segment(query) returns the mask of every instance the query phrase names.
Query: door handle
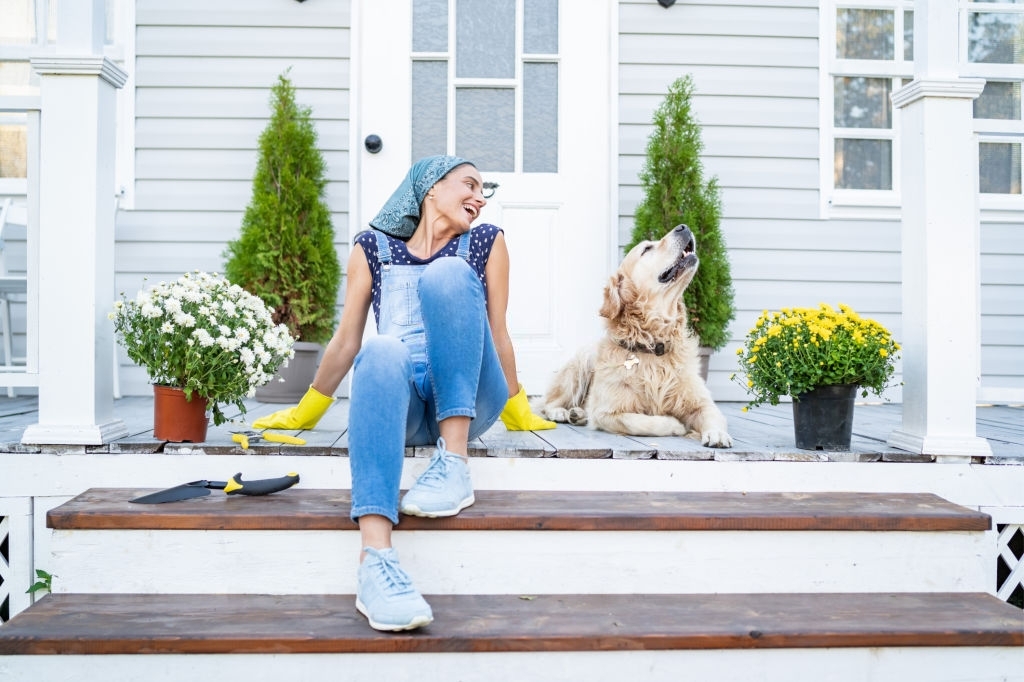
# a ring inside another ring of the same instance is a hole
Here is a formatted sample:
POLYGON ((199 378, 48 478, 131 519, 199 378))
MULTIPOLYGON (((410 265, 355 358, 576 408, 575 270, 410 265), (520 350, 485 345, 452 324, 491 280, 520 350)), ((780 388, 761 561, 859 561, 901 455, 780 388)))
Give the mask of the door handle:
POLYGON ((383 145, 382 140, 377 134, 369 134, 364 141, 364 145, 367 151, 372 154, 376 154, 380 152, 383 145))

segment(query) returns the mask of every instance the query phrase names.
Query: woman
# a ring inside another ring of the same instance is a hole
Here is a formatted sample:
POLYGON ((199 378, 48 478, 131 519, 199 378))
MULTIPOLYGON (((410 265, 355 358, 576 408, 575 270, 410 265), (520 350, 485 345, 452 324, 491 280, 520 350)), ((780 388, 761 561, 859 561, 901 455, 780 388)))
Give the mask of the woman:
POLYGON ((405 514, 430 517, 453 516, 474 502, 467 457, 468 443, 501 418, 509 430, 536 430, 555 426, 531 413, 523 387, 518 384, 514 352, 505 321, 509 287, 509 258, 502 231, 491 224, 470 228, 485 204, 480 174, 472 163, 454 156, 435 156, 419 160, 370 225, 375 229, 357 234, 348 267, 345 304, 341 322, 327 348, 310 389, 298 405, 255 421, 256 428, 312 429, 333 402, 332 396, 349 370, 353 371, 350 405, 349 451, 352 474, 352 518, 358 522, 362 543, 355 605, 375 629, 396 631, 417 628, 432 622, 432 611, 400 566, 391 542, 392 527, 399 522, 399 488, 405 445, 437 445, 428 467, 401 500, 400 509, 405 514), (379 334, 363 342, 363 331, 372 305, 379 334))

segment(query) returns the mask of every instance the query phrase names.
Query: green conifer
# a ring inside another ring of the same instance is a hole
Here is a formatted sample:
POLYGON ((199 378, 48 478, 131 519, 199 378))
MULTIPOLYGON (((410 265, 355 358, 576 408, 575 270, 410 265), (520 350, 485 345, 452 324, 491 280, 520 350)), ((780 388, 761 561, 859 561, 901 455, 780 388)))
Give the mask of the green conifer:
POLYGON ((697 275, 683 294, 691 328, 703 346, 718 350, 729 341, 728 326, 735 315, 730 267, 725 244, 720 228, 721 203, 717 178, 713 177, 705 181, 700 155, 703 149, 700 127, 691 109, 693 79, 687 75, 676 80, 670 87, 665 99, 654 113, 653 128, 646 150, 646 160, 640 176, 644 197, 635 212, 633 234, 627 251, 641 241, 659 239, 670 229, 679 224, 686 224, 695 236, 700 263, 697 275))
POLYGON ((272 88, 270 121, 259 138, 259 152, 250 201, 244 215, 239 239, 229 242, 225 251, 225 275, 233 283, 262 298, 273 311, 274 322, 286 324, 294 339, 324 344, 333 334, 336 318, 336 302, 341 272, 334 244, 334 232, 329 209, 325 201, 325 163, 317 145, 317 136, 311 117, 311 108, 295 104, 295 90, 285 71, 272 88))

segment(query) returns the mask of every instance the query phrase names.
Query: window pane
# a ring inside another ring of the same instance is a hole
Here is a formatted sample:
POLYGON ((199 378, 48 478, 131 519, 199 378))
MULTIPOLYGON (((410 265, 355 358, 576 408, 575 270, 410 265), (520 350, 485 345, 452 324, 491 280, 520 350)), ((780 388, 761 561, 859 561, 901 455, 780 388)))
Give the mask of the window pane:
POLYGON ((1018 64, 1024 63, 1024 45, 1021 38, 1021 32, 1024 28, 1024 15, 972 12, 969 15, 969 28, 968 57, 970 62, 983 63, 1018 64))
POLYGON ((853 128, 891 128, 891 80, 886 78, 839 77, 834 79, 834 123, 836 127, 853 128))
POLYGON ((515 76, 515 35, 516 23, 515 0, 457 0, 456 9, 456 75, 461 78, 511 78, 515 76))
POLYGON ((4 114, 0 119, 0 178, 27 178, 27 117, 23 114, 4 114))
POLYGON ((904 52, 903 59, 906 61, 912 61, 914 57, 913 32, 913 11, 904 11, 904 52))
POLYGON ((834 180, 836 188, 847 189, 888 190, 892 189, 892 142, 887 140, 847 139, 835 139, 834 180))
POLYGON ((1021 194, 1021 145, 1017 143, 979 143, 979 188, 981 193, 1021 194))
POLYGON ((839 8, 837 12, 836 57, 843 59, 861 59, 894 60, 894 12, 890 10, 846 9, 839 8))
POLYGON ((474 162, 480 171, 509 172, 514 171, 514 91, 510 89, 486 88, 457 88, 456 93, 456 154, 474 162))
POLYGON ((430 155, 447 153, 447 61, 414 61, 412 65, 412 161, 430 155))
POLYGON ((542 54, 553 54, 558 52, 558 0, 525 0, 524 11, 524 49, 525 53, 542 54))
POLYGON ((448 48, 448 0, 413 0, 413 36, 412 49, 416 52, 446 52, 448 48))
POLYGON ((38 76, 31 68, 28 62, 11 61, 9 62, 0 62, 0 96, 30 96, 39 94, 39 81, 38 76))
POLYGON ((524 128, 523 171, 528 172, 557 172, 558 142, 558 66, 552 63, 534 64, 524 64, 524 105, 523 124, 524 128))
POLYGON ((1017 81, 1011 82, 987 81, 981 94, 973 103, 973 115, 975 119, 1021 120, 1021 83, 1017 81))
POLYGON ((17 44, 26 44, 34 42, 36 38, 35 25, 35 12, 33 0, 0 0, 0 39, 0 43, 17 44))

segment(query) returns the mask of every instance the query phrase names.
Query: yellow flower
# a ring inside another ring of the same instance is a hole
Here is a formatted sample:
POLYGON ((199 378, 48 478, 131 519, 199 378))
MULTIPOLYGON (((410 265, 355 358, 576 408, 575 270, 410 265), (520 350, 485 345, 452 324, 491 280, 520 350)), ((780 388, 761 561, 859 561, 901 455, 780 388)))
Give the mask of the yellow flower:
POLYGON ((748 378, 747 385, 749 387, 753 387, 753 381, 749 379, 748 378))
POLYGON ((879 351, 880 356, 884 358, 888 356, 888 351, 884 348, 880 348, 879 351))

